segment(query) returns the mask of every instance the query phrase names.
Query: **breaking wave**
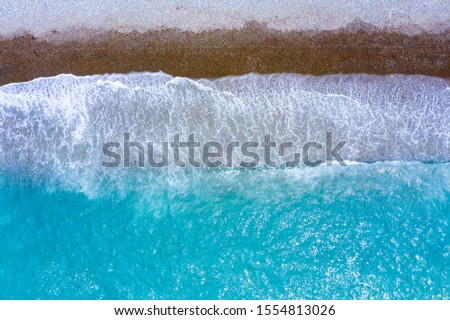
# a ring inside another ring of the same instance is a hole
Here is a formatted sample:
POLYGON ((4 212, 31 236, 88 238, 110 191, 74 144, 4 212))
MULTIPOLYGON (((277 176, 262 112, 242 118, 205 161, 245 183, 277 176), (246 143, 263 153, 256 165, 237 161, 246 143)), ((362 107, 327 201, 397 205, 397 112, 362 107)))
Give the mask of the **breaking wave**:
MULTIPOLYGON (((216 141, 224 145, 233 141, 262 141, 265 134, 269 134, 278 143, 291 141, 297 151, 309 140, 325 144, 325 132, 332 132, 334 139, 347 141, 340 154, 345 160, 369 163, 381 161, 404 161, 445 162, 450 160, 450 89, 443 79, 421 76, 392 75, 388 76, 360 75, 343 75, 315 76, 288 74, 260 75, 256 74, 207 80, 195 80, 171 76, 160 72, 104 75, 82 77, 63 75, 0 87, 1 147, 0 164, 3 171, 31 176, 35 179, 51 180, 84 190, 101 181, 123 184, 123 179, 143 171, 126 168, 105 168, 100 165, 106 156, 101 152, 103 144, 110 141, 123 142, 123 132, 129 132, 131 139, 142 143, 170 141, 176 133, 185 139, 193 132, 198 142, 216 141)), ((323 161, 323 155, 317 154, 318 159, 323 161)), ((172 164, 168 170, 177 170, 172 164)), ((155 154, 162 151, 155 147, 155 154)))

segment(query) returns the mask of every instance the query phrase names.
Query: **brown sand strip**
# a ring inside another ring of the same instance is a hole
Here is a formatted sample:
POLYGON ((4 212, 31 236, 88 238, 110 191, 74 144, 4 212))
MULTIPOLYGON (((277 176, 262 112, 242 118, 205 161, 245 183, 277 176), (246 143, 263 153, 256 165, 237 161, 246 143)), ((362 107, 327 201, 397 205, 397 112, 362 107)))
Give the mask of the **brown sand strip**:
POLYGON ((365 31, 342 30, 333 32, 323 32, 313 35, 302 32, 278 32, 256 25, 250 25, 243 29, 237 30, 219 30, 197 33, 172 30, 151 31, 144 33, 133 32, 125 34, 111 31, 92 37, 88 40, 75 40, 59 42, 37 39, 30 35, 0 40, 0 85, 12 82, 26 81, 42 76, 49 76, 65 73, 80 75, 111 73, 127 73, 133 71, 162 71, 174 75, 195 78, 204 77, 208 78, 243 74, 251 72, 268 73, 290 72, 308 74, 361 73, 384 74, 396 73, 432 75, 446 78, 450 77, 450 32, 438 35, 424 34, 413 36, 379 30, 365 31))

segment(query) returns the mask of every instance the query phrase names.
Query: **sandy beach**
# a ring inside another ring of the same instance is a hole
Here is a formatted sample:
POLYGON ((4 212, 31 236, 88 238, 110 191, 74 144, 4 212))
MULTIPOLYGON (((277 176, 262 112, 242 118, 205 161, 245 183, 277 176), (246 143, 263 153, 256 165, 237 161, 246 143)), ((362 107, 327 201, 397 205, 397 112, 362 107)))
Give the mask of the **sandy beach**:
POLYGON ((250 73, 295 73, 319 75, 325 74, 350 73, 390 74, 395 73, 432 75, 446 78, 450 77, 450 62, 448 48, 450 44, 450 32, 438 34, 424 33, 416 35, 409 35, 376 28, 369 29, 349 27, 331 31, 314 32, 296 31, 285 32, 273 30, 256 23, 248 23, 245 28, 232 30, 227 29, 197 32, 163 29, 141 33, 136 31, 125 33, 111 30, 97 33, 81 38, 64 39, 64 36, 56 32, 48 37, 41 38, 28 34, 0 40, 1 59, 0 64, 0 86, 7 83, 27 81, 39 77, 68 73, 82 75, 147 71, 154 72, 161 71, 177 76, 196 78, 209 78, 250 73))

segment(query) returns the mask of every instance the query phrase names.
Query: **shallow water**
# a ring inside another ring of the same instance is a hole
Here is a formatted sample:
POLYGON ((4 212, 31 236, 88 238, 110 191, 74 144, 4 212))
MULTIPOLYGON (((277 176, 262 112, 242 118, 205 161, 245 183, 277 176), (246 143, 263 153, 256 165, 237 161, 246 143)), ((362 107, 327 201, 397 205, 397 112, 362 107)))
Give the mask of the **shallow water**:
POLYGON ((268 298, 361 299, 440 299, 449 297, 450 243, 450 122, 448 85, 442 79, 418 76, 341 75, 318 77, 294 75, 250 75, 212 80, 191 80, 162 74, 140 74, 81 77, 66 75, 0 87, 1 126, 0 187, 0 299, 141 299, 264 299, 268 298), (129 167, 103 168, 102 144, 108 141, 121 141, 124 132, 129 132, 136 141, 161 141, 179 133, 185 138, 193 132, 201 142, 260 141, 265 133, 271 133, 277 142, 290 141, 297 145, 313 140, 323 142, 325 130, 347 143, 341 154, 348 165, 286 168, 269 168, 263 164, 254 169, 230 168, 179 168, 172 163, 165 169, 129 167))
POLYGON ((0 298, 63 299, 147 299, 281 299, 302 298, 325 299, 425 299, 449 297, 450 243, 450 164, 379 163, 335 167, 259 170, 204 171, 161 176, 142 186, 139 192, 128 192, 123 196, 111 194, 90 199, 81 193, 58 190, 50 192, 43 186, 3 181, 0 193, 0 230, 1 234, 0 277, 0 298))

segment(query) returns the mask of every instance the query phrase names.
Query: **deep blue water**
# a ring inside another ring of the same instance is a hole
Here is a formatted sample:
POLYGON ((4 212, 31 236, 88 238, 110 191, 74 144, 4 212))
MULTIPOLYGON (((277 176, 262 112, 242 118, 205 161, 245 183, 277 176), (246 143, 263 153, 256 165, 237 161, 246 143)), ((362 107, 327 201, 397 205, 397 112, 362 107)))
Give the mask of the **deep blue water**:
POLYGON ((313 168, 250 170, 203 170, 153 176, 148 184, 140 185, 139 192, 127 191, 121 195, 110 193, 89 198, 82 193, 63 191, 26 181, 16 181, 3 177, 0 193, 0 298, 5 299, 255 299, 279 298, 348 299, 413 299, 448 298, 450 290, 450 164, 377 163, 313 168))

